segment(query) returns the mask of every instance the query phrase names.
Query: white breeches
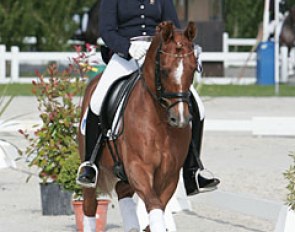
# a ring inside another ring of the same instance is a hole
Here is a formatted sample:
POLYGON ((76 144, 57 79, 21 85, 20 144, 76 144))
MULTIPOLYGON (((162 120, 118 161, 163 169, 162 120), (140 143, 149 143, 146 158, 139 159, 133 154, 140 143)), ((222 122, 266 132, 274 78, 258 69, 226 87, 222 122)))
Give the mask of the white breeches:
POLYGON ((114 54, 108 64, 102 75, 100 80, 91 98, 90 105, 91 109, 95 114, 99 115, 100 113, 101 108, 103 100, 105 97, 109 89, 114 82, 122 77, 130 74, 137 70, 143 63, 144 61, 144 56, 142 59, 138 60, 138 65, 137 63, 134 59, 128 60, 125 59, 121 57, 116 54, 114 54))
MULTIPOLYGON (((121 57, 116 54, 114 54, 108 64, 102 75, 100 80, 91 98, 90 103, 90 108, 96 115, 100 115, 100 112, 103 101, 109 89, 114 82, 122 77, 130 74, 137 70, 142 65, 144 61, 144 57, 137 62, 133 59, 127 60, 121 57)), ((192 85, 190 89, 198 105, 201 120, 203 120, 205 115, 204 112, 204 106, 196 90, 192 85)))

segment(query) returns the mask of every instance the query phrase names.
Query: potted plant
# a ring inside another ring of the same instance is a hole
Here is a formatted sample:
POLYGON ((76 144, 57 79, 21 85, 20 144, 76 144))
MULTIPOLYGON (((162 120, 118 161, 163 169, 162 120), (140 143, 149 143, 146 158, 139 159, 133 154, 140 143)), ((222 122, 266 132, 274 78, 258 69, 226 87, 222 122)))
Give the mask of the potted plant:
POLYGON ((40 112, 39 116, 41 120, 41 125, 37 125, 33 127, 33 134, 27 131, 19 130, 27 140, 29 144, 24 152, 29 162, 29 166, 35 166, 39 168, 38 171, 41 181, 40 185, 41 189, 42 209, 43 215, 55 215, 72 214, 72 210, 70 206, 71 196, 71 192, 66 192, 58 185, 56 181, 63 166, 72 155, 77 153, 78 147, 76 139, 80 114, 80 106, 79 101, 74 96, 81 96, 85 85, 84 79, 79 75, 74 76, 77 72, 75 66, 71 65, 60 73, 56 64, 52 64, 48 68, 46 75, 50 76, 47 80, 38 72, 36 72, 39 81, 33 81, 33 93, 36 97, 39 104, 38 108, 40 112))
MULTIPOLYGON (((19 131, 29 143, 24 153, 29 161, 29 166, 35 166, 39 168, 39 176, 41 180, 40 186, 41 188, 42 210, 43 215, 53 215, 72 214, 72 208, 70 203, 72 199, 72 191, 77 196, 81 196, 80 188, 72 182, 75 181, 74 172, 71 177, 69 185, 63 181, 65 178, 59 176, 62 170, 66 170, 68 165, 79 164, 77 136, 81 110, 81 100, 87 79, 87 75, 91 72, 98 72, 98 69, 89 64, 89 60, 90 56, 95 55, 95 47, 86 44, 87 52, 83 52, 81 46, 74 46, 78 55, 72 58, 70 63, 66 69, 59 71, 57 64, 51 64, 44 75, 48 76, 48 80, 36 70, 37 81, 33 81, 33 93, 36 97, 39 104, 38 108, 40 112, 41 125, 37 125, 33 127, 33 134, 27 131, 19 130, 19 131), (72 163, 74 158, 76 163, 72 163)), ((75 172, 78 168, 74 168, 75 172)))
MULTIPOLYGON (((77 231, 83 231, 83 201, 82 190, 80 186, 76 184, 76 177, 78 169, 80 164, 80 159, 77 151, 71 155, 63 166, 58 176, 57 181, 65 190, 73 193, 72 198, 72 205, 74 210, 76 222, 77 231)), ((96 231, 98 232, 105 231, 105 228, 107 220, 107 212, 109 200, 105 199, 100 199, 100 193, 98 189, 97 194, 98 200, 97 200, 96 223, 96 231)))
POLYGON ((287 188, 289 191, 288 195, 287 196, 287 203, 292 210, 295 210, 295 152, 294 152, 290 154, 290 158, 291 157, 293 161, 292 166, 291 164, 289 168, 284 174, 285 178, 288 180, 288 184, 287 188))
POLYGON ((285 221, 283 226, 284 230, 284 231, 289 232, 294 231, 295 225, 295 152, 293 152, 289 155, 292 159, 292 163, 289 168, 285 173, 284 171, 284 175, 288 182, 287 188, 289 192, 288 191, 287 199, 288 209, 286 213, 285 221))

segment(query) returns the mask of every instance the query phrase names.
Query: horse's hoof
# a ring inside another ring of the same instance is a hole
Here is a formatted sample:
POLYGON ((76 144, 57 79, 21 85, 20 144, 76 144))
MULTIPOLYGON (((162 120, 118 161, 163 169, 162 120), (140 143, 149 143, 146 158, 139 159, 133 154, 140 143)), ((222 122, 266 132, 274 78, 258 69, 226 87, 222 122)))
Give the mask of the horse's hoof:
MULTIPOLYGON (((150 232, 150 229, 148 225, 143 231, 146 232, 150 232)), ((165 230, 168 232, 168 229, 165 230)))
POLYGON ((146 232, 150 232, 150 227, 148 226, 142 231, 146 232))

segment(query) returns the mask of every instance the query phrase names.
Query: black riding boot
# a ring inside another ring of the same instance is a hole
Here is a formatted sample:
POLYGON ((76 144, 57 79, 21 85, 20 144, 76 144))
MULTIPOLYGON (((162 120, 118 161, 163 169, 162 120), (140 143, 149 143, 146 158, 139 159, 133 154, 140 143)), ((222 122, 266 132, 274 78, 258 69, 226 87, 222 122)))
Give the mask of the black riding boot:
MULTIPOLYGON (((92 112, 90 108, 89 108, 86 120, 85 142, 85 162, 90 161, 93 152, 96 146, 99 141, 98 140, 101 136, 100 117, 96 115, 92 112)), ((94 168, 86 165, 84 168, 83 172, 79 175, 78 179, 78 183, 79 183, 85 187, 90 184, 94 184, 95 183, 96 173, 94 168)), ((101 152, 100 148, 97 152, 97 156, 95 160, 96 161, 98 160, 101 152)))
POLYGON ((204 120, 200 121, 199 111, 198 106, 194 99, 192 99, 192 113, 193 117, 192 126, 192 139, 187 157, 183 167, 183 175, 185 187, 187 195, 193 195, 202 192, 211 191, 217 188, 217 186, 220 182, 220 180, 216 178, 206 178, 202 176, 199 172, 200 170, 204 170, 204 167, 200 158, 200 154, 202 141, 204 120))

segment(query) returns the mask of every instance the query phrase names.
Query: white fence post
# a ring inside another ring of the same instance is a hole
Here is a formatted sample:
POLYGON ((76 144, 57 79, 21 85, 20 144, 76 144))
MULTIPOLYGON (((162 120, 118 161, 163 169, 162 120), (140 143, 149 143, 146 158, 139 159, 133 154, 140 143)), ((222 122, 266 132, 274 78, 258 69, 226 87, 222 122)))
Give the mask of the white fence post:
POLYGON ((11 49, 11 78, 12 82, 17 83, 19 80, 19 60, 18 56, 19 51, 19 47, 15 46, 12 46, 11 49))
POLYGON ((6 46, 4 45, 0 45, 0 83, 5 82, 6 74, 6 64, 5 60, 6 46))
MULTIPOLYGON (((225 53, 226 58, 227 56, 228 51, 229 53, 229 46, 228 41, 229 37, 228 33, 224 32, 226 33, 223 33, 223 53, 225 53)), ((225 58, 223 63, 224 67, 225 68, 229 67, 228 66, 228 64, 225 58)))
POLYGON ((288 79, 288 48, 285 46, 283 46, 280 48, 281 52, 281 76, 280 74, 281 79, 280 82, 283 83, 287 83, 288 79))
POLYGON ((295 47, 292 49, 291 49, 288 61, 289 66, 288 67, 288 75, 294 75, 295 71, 295 47))

